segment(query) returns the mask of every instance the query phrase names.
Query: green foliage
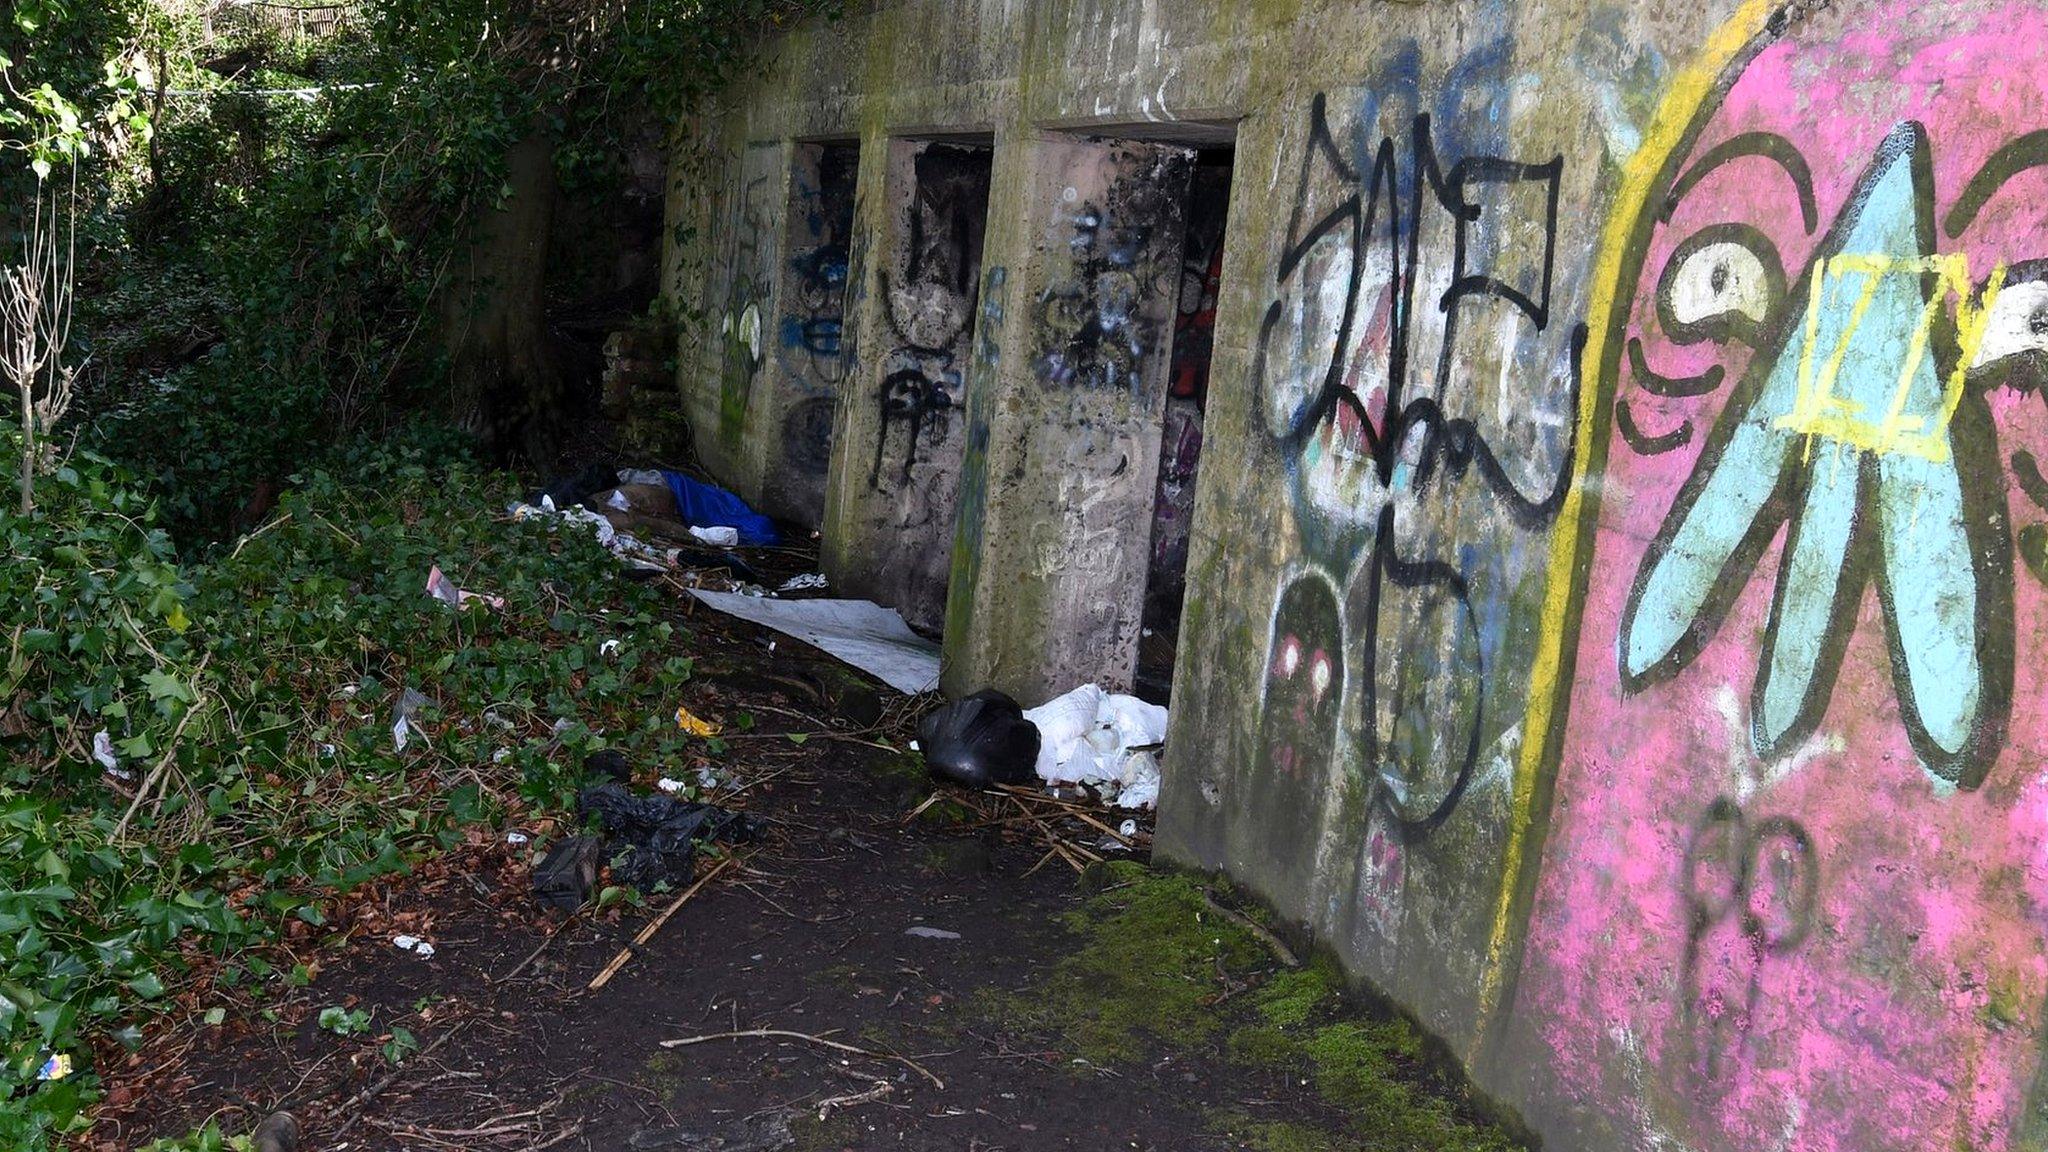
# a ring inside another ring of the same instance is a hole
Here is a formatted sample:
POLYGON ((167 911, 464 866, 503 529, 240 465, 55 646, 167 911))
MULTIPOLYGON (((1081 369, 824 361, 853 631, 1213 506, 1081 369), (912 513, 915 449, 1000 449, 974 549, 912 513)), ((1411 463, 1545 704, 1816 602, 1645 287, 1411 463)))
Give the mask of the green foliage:
POLYGON ((368 1030, 370 1023, 369 1014, 361 1009, 349 1009, 339 1005, 323 1008, 317 1018, 318 1027, 345 1038, 362 1034, 368 1030))
POLYGON ((388 1063, 394 1066, 402 1065, 404 1061, 421 1048, 416 1036, 410 1030, 401 1026, 394 1026, 388 1038, 380 1047, 380 1051, 388 1063))
MULTIPOLYGON (((136 1041, 154 1013, 200 980, 306 985, 312 972, 267 964, 261 945, 289 926, 320 929, 338 892, 398 871, 508 808, 560 805, 574 790, 583 752, 609 742, 652 764, 685 751, 667 716, 691 666, 654 593, 620 578, 617 562, 584 532, 500 519, 512 481, 419 444, 335 452, 332 470, 303 475, 263 533, 203 565, 182 565, 129 475, 87 454, 46 480, 37 518, 0 513, 11 562, 0 568, 0 643, 6 656, 0 737, 0 1147, 25 1148, 74 1126, 95 1088, 88 1064, 94 1045, 136 1041), (426 595, 426 573, 436 564, 463 586, 504 596, 505 609, 454 609, 426 595), (394 746, 393 709, 407 690, 423 697, 406 750, 394 746), (51 1053, 72 1055, 80 1074, 43 1083, 34 1074, 51 1053), (94 759, 98 733, 121 774, 94 759), (147 795, 124 831, 121 823, 138 789, 147 795)), ((386 1057, 403 1060, 406 1046, 394 1031, 386 1057)))
POLYGON ((250 1152, 253 1146, 249 1136, 229 1137, 223 1134, 217 1124, 208 1123, 203 1129, 186 1137, 156 1141, 144 1147, 142 1152, 250 1152))
POLYGON ((146 140, 151 128, 143 107, 143 91, 154 77, 144 58, 124 50, 147 19, 148 6, 137 0, 12 0, 0 25, 0 150, 22 156, 36 179, 49 179, 58 166, 79 162, 92 154, 96 143, 118 149, 132 139, 146 140))
POLYGON ((448 412, 443 321, 462 314, 470 230, 511 196, 505 161, 516 143, 538 132, 553 142, 561 183, 576 193, 596 197, 624 178, 631 142, 661 130, 738 71, 762 27, 833 7, 828 0, 606 0, 543 6, 499 0, 372 0, 344 7, 339 25, 315 38, 252 16, 205 32, 196 12, 131 24, 180 96, 162 103, 145 164, 138 158, 113 206, 126 234, 96 249, 96 285, 81 309, 101 381, 91 398, 94 444, 151 479, 164 500, 164 520, 182 540, 229 536, 251 494, 303 468, 326 444, 389 427, 411 412, 448 412))

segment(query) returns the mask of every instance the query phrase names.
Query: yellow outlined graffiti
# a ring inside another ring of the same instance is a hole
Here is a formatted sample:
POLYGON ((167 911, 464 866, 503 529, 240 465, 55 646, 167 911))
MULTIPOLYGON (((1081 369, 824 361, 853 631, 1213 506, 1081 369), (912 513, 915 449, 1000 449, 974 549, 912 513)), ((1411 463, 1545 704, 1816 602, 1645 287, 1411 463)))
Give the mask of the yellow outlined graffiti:
POLYGON ((2002 263, 1993 270, 1980 301, 1973 300, 1967 257, 1959 252, 1907 259, 1881 254, 1844 254, 1816 260, 1805 320, 1805 342, 1801 351, 1794 408, 1774 422, 1775 427, 1839 442, 1878 454, 1909 454, 1938 464, 1949 461, 1948 425, 1963 395, 1966 375, 1987 328, 1990 310, 2004 281, 2006 269, 2002 263), (1859 403, 1834 394, 1852 340, 1886 276, 1934 276, 1936 280, 1911 339, 1884 419, 1872 420, 1859 403), (1956 300, 1957 336, 1961 354, 1945 385, 1940 409, 1932 418, 1904 414, 1915 379, 1925 357, 1932 324, 1950 295, 1956 300), (1864 280, 1839 340, 1817 375, 1815 365, 1825 284, 1859 274, 1864 280))
POLYGON ((1474 1046, 1475 1053, 1487 1044, 1506 984, 1517 927, 1516 907, 1525 871, 1536 864, 1528 855, 1544 761, 1558 714, 1566 632, 1572 620, 1572 603, 1582 543, 1586 472, 1605 455, 1598 446, 1602 414, 1613 400, 1602 366, 1616 355, 1614 348, 1629 306, 1620 284, 1634 226, 1644 214, 1652 188, 1719 76, 1764 27, 1774 6, 1766 0, 1751 0, 1711 35, 1695 61, 1673 77, 1639 149, 1627 160, 1603 230, 1587 314, 1589 333, 1582 368, 1591 378, 1582 381, 1576 441, 1583 445, 1552 540, 1536 655, 1531 669, 1523 740, 1515 777, 1513 807, 1482 982, 1474 1046))

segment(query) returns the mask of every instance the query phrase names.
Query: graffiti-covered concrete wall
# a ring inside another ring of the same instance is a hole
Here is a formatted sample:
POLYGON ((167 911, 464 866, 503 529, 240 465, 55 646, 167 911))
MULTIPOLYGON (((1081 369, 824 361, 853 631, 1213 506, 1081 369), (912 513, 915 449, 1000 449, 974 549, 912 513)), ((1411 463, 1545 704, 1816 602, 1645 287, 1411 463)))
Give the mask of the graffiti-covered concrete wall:
POLYGON ((706 461, 751 497, 794 464, 783 427, 795 374, 777 348, 806 284, 784 269, 810 234, 788 224, 820 140, 859 147, 835 383, 802 395, 830 406, 823 520, 827 565, 945 634, 948 690, 1004 687, 1033 704, 1082 680, 1127 683, 1159 541, 1189 556, 1158 842, 1174 861, 1224 870, 1430 1028, 1554 1147, 1578 1149, 2011 1149, 2048 1147, 2048 661, 2048 55, 2048 11, 2032 3, 1628 4, 1586 0, 972 0, 901 0, 777 38, 759 75, 689 135, 703 162, 679 167, 670 291, 701 317, 683 343, 679 383, 706 461), (902 157, 962 142, 988 150, 989 188, 973 269, 907 319, 883 286, 911 253, 902 157), (916 596, 904 541, 871 515, 880 475, 943 443, 948 501, 916 540, 916 596), (1198 161, 1226 149, 1230 176, 1221 243, 1184 226, 1198 161), (909 405, 890 332, 945 328, 909 405), (1200 406, 1176 405, 1175 349, 1198 330, 1209 372, 1200 406), (1201 454, 1191 503, 1161 500, 1196 410, 1201 454))

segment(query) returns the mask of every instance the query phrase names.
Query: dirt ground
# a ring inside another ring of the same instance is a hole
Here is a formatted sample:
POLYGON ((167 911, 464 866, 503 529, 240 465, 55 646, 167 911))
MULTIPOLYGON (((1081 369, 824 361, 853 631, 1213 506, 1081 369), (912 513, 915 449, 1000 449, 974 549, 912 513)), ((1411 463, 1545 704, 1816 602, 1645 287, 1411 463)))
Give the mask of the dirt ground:
MULTIPOLYGON (((303 986, 276 979, 262 998, 227 999, 224 1019, 197 1018, 154 1029, 148 1047, 108 1073, 111 1093, 87 1146, 126 1150, 212 1122, 229 1134, 246 1133, 269 1111, 289 1108, 304 1125, 303 1149, 948 1149, 1181 1149, 1363 1147, 1371 1142, 1301 1133, 1363 1131, 1304 1066, 1233 1059, 1228 1035, 1151 1037, 1111 1061, 1032 1009, 1071 969, 1077 927, 1102 876, 1085 885, 1039 824, 1006 798, 939 787, 874 742, 907 737, 836 717, 808 686, 843 676, 827 657, 702 609, 687 622, 699 673, 688 705, 706 716, 759 718, 715 763, 724 786, 710 798, 748 810, 766 829, 727 863, 699 862, 705 883, 601 989, 590 982, 673 896, 571 916, 541 910, 530 893, 530 848, 506 843, 506 829, 477 829, 461 847, 367 897, 274 962, 303 965, 303 986), (427 960, 391 944, 400 931, 432 942, 427 960), (782 732, 834 732, 792 744, 782 732)), ((1183 981, 1205 1010, 1281 972, 1282 959, 1261 943, 1183 981)), ((1128 850, 1098 828, 1071 817, 1053 823, 1066 842, 1105 858, 1144 859, 1148 833, 1128 850)), ((882 692, 897 723, 914 711, 882 692)), ((642 784, 676 766, 639 765, 642 784)))

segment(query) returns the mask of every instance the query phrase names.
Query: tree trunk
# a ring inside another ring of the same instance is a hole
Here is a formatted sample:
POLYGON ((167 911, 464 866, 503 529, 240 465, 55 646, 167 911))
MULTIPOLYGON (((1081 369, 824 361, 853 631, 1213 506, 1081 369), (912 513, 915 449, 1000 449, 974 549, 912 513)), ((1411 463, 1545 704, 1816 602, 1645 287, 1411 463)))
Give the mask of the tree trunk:
POLYGON ((469 223, 441 302, 444 347, 449 356, 452 412, 459 425, 475 433, 489 450, 502 455, 519 450, 543 464, 552 456, 556 413, 562 401, 562 373, 548 341, 545 311, 547 258, 557 196, 552 133, 537 127, 509 150, 506 181, 511 196, 469 223))

